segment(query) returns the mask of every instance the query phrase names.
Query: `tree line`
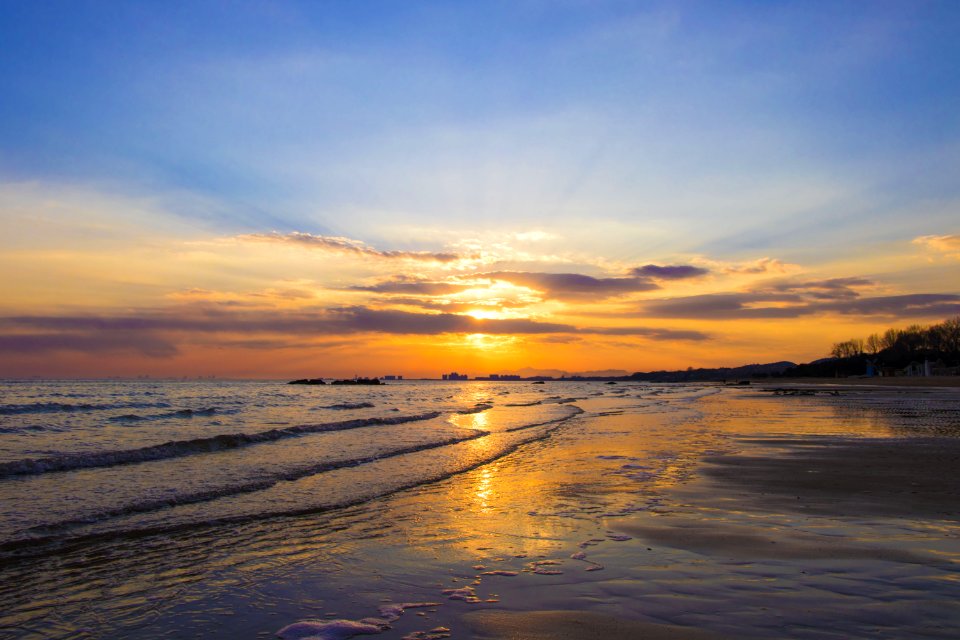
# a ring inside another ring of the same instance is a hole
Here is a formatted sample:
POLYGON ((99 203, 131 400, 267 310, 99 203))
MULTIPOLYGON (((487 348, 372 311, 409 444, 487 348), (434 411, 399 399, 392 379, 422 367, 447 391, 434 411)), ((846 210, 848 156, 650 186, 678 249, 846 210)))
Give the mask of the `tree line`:
POLYGON ((926 326, 916 324, 903 329, 891 328, 882 333, 875 333, 863 338, 855 338, 833 344, 830 353, 831 357, 843 359, 867 355, 876 356, 890 356, 890 360, 900 361, 918 356, 929 357, 943 357, 954 359, 960 356, 960 315, 946 320, 942 323, 926 326))

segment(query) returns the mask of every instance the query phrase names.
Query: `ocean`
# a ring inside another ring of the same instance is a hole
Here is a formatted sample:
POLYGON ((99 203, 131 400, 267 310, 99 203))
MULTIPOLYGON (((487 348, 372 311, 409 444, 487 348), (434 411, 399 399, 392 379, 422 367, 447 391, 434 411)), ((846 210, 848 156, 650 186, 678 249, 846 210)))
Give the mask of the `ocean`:
MULTIPOLYGON (((0 387, 0 630, 14 638, 268 637, 303 618, 357 624, 386 606, 423 604, 421 617, 380 614, 379 620, 411 635, 425 618, 451 625, 449 598, 476 606, 530 606, 532 595, 505 600, 498 589, 480 593, 484 578, 558 579, 573 558, 582 572, 550 606, 572 607, 570 588, 601 584, 584 576, 614 575, 603 549, 632 540, 610 525, 619 517, 668 513, 668 491, 689 479, 702 458, 730 454, 742 434, 839 435, 880 438, 935 434, 945 421, 954 429, 955 405, 861 394, 856 403, 830 398, 755 398, 758 392, 710 385, 403 381, 380 386, 296 386, 277 381, 5 381, 0 387)), ((316 637, 348 637, 342 627, 316 637)))

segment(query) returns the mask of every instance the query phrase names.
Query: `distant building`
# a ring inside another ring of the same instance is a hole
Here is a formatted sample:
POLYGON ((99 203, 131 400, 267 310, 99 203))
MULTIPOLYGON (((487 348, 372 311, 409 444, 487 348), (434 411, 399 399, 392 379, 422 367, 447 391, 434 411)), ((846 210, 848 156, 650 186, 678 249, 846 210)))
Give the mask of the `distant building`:
POLYGON ((443 374, 442 377, 443 380, 455 381, 459 381, 468 380, 468 376, 465 374, 460 374, 456 372, 453 372, 449 374, 443 374))
POLYGON ((499 381, 518 381, 522 379, 520 375, 512 374, 490 374, 485 377, 479 377, 475 378, 476 380, 499 381))
POLYGON ((380 379, 388 381, 403 380, 403 376, 401 375, 385 375, 380 379))

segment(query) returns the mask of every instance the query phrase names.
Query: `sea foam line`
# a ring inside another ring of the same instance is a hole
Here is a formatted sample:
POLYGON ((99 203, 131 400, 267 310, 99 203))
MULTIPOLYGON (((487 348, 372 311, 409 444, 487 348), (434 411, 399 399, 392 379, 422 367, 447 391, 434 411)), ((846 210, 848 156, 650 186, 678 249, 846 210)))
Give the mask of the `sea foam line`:
POLYGON ((18 460, 0 463, 0 478, 19 475, 29 475, 131 464, 149 461, 174 458, 233 449, 254 444, 274 441, 303 434, 345 430, 370 426, 391 425, 437 418, 441 412, 430 412, 405 416, 376 417, 309 425, 300 425, 254 433, 222 434, 210 437, 168 442, 136 449, 114 450, 93 453, 73 454, 18 460))

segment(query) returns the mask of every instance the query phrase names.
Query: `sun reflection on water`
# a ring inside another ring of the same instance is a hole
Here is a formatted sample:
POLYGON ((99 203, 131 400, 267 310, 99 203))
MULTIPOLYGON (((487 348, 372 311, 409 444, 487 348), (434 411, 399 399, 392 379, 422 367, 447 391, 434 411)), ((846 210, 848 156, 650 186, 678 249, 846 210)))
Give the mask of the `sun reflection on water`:
POLYGON ((478 504, 482 512, 490 511, 488 502, 493 494, 493 471, 488 467, 484 467, 480 472, 473 492, 474 496, 474 502, 478 504))

